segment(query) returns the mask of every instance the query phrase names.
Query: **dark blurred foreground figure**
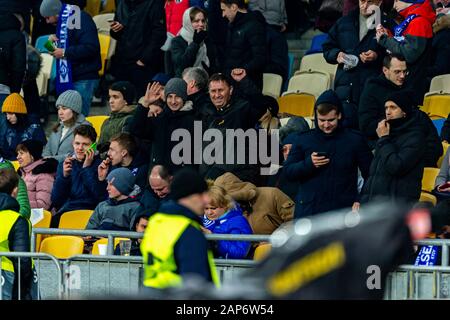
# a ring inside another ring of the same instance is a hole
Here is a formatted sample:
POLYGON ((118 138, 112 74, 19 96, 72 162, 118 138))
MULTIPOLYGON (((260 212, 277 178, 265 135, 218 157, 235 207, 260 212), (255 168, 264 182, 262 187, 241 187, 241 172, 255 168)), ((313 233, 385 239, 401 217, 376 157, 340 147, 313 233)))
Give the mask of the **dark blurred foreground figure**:
POLYGON ((323 299, 382 299, 384 295, 386 276, 399 265, 408 261, 413 253, 412 240, 423 239, 430 231, 438 229, 443 213, 431 212, 426 209, 417 209, 409 212, 403 207, 381 202, 363 208, 357 213, 342 210, 299 220, 276 231, 272 237, 273 248, 269 256, 257 266, 234 282, 222 286, 220 291, 201 282, 199 278, 185 279, 183 288, 167 291, 166 297, 172 299, 249 299, 323 299))

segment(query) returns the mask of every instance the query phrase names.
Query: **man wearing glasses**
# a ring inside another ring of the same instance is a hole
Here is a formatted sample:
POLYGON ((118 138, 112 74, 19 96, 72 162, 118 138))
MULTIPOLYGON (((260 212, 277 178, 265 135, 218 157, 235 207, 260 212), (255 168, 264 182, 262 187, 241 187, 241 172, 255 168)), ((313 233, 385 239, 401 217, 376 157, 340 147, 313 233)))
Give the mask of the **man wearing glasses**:
MULTIPOLYGON (((392 94, 405 88, 405 84, 409 76, 405 58, 399 55, 387 55, 383 62, 383 72, 380 76, 368 80, 361 95, 361 100, 358 112, 360 129, 362 133, 366 136, 369 142, 369 146, 374 149, 379 138, 377 131, 378 123, 385 118, 385 100, 392 94)), ((427 145, 425 156, 425 166, 430 167, 436 166, 437 161, 443 152, 438 133, 432 122, 426 114, 415 107, 413 111, 418 113, 417 117, 420 121, 426 137, 427 145)))
POLYGON ((379 44, 393 54, 400 54, 404 56, 410 73, 405 85, 409 89, 414 93, 414 98, 419 105, 426 91, 428 91, 426 79, 427 68, 429 67, 431 58, 431 45, 433 34, 432 26, 436 19, 436 15, 429 0, 394 0, 394 8, 397 12, 400 20, 397 26, 391 30, 386 29, 381 25, 377 26, 376 38, 379 44))

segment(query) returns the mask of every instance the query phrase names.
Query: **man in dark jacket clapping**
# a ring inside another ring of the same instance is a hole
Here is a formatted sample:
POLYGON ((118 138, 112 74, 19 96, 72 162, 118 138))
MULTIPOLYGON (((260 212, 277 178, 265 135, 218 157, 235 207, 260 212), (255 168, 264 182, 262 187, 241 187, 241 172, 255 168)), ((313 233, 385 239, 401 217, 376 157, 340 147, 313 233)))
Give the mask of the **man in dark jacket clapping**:
POLYGON ((287 159, 284 164, 283 172, 289 180, 299 182, 299 188, 295 201, 296 205, 294 217, 299 218, 342 208, 359 207, 359 198, 357 185, 359 168, 364 179, 368 177, 370 164, 373 157, 365 139, 359 132, 348 129, 342 128, 342 105, 339 98, 331 89, 321 95, 316 102, 315 111, 316 128, 299 136, 292 148, 287 159))

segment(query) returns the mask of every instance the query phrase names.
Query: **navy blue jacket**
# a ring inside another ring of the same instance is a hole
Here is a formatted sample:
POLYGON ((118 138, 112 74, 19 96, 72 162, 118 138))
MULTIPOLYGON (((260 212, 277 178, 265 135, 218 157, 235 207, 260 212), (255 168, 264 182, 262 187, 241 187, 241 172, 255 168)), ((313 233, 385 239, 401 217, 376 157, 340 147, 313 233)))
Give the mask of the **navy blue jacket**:
POLYGON ((143 191, 141 198, 139 200, 140 204, 141 202, 142 211, 144 211, 150 215, 151 215, 158 211, 162 205, 170 200, 170 194, 163 198, 159 198, 153 191, 149 186, 143 191))
POLYGON ((283 172, 288 180, 299 181, 299 188, 295 201, 296 205, 294 217, 298 218, 352 206, 354 202, 359 201, 357 186, 358 167, 364 179, 368 179, 370 166, 373 156, 363 135, 359 132, 348 129, 344 129, 339 126, 332 135, 325 135, 315 124, 317 128, 305 133, 299 134, 284 165, 283 172), (317 168, 312 164, 311 156, 312 152, 327 152, 330 161, 327 165, 317 168))
POLYGON ((72 77, 74 81, 97 79, 99 78, 98 72, 102 66, 100 54, 100 45, 96 26, 90 15, 83 11, 81 11, 81 17, 80 22, 81 28, 69 30, 69 38, 68 47, 65 51, 65 55, 72 65, 72 77))
MULTIPOLYGON (((208 243, 205 237, 201 231, 192 226, 188 226, 174 246, 174 255, 177 268, 176 273, 182 276, 190 274, 196 274, 208 281, 212 281, 208 259, 208 243)), ((173 201, 170 201, 161 206, 159 213, 179 215, 186 217, 202 225, 201 219, 195 213, 183 206, 173 201)))
POLYGON ((94 209, 97 205, 99 203, 107 198, 106 189, 97 187, 99 186, 97 169, 101 162, 101 158, 95 157, 91 167, 83 168, 83 163, 76 160, 72 161, 72 172, 67 178, 63 176, 63 161, 59 164, 55 181, 51 197, 53 206, 58 209, 59 214, 67 211, 83 209, 94 209))
MULTIPOLYGON (((215 234, 251 234, 253 233, 249 223, 243 215, 241 208, 237 206, 216 220, 212 221, 205 216, 203 218, 203 226, 215 234)), ((222 258, 239 259, 243 259, 247 257, 251 244, 249 241, 228 241, 224 240, 222 241, 217 241, 214 250, 217 256, 222 258)))
MULTIPOLYGON (((365 37, 360 41, 359 36, 359 10, 355 10, 348 15, 339 19, 329 32, 327 40, 323 43, 324 57, 327 62, 331 64, 337 64, 337 57, 340 51, 359 57, 361 53, 370 50, 377 52, 378 57, 375 61, 364 63, 359 60, 358 66, 346 72, 343 68, 343 64, 339 64, 336 75, 334 84, 335 90, 341 100, 350 102, 358 105, 360 95, 366 80, 371 77, 376 76, 380 73, 385 50, 377 44, 375 37, 375 30, 369 30, 365 37)), ((386 20, 382 19, 383 26, 387 24, 386 20)))

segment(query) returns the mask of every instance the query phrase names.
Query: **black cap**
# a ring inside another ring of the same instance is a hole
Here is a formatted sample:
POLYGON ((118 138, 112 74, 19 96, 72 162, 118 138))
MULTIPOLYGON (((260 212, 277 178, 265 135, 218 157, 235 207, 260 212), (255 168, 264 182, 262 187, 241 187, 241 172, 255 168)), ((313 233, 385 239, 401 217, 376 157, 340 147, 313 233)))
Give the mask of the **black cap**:
POLYGON ((181 169, 174 174, 173 180, 171 184, 171 192, 170 190, 171 198, 175 201, 188 196, 205 192, 208 188, 206 181, 197 172, 192 169, 181 169))

